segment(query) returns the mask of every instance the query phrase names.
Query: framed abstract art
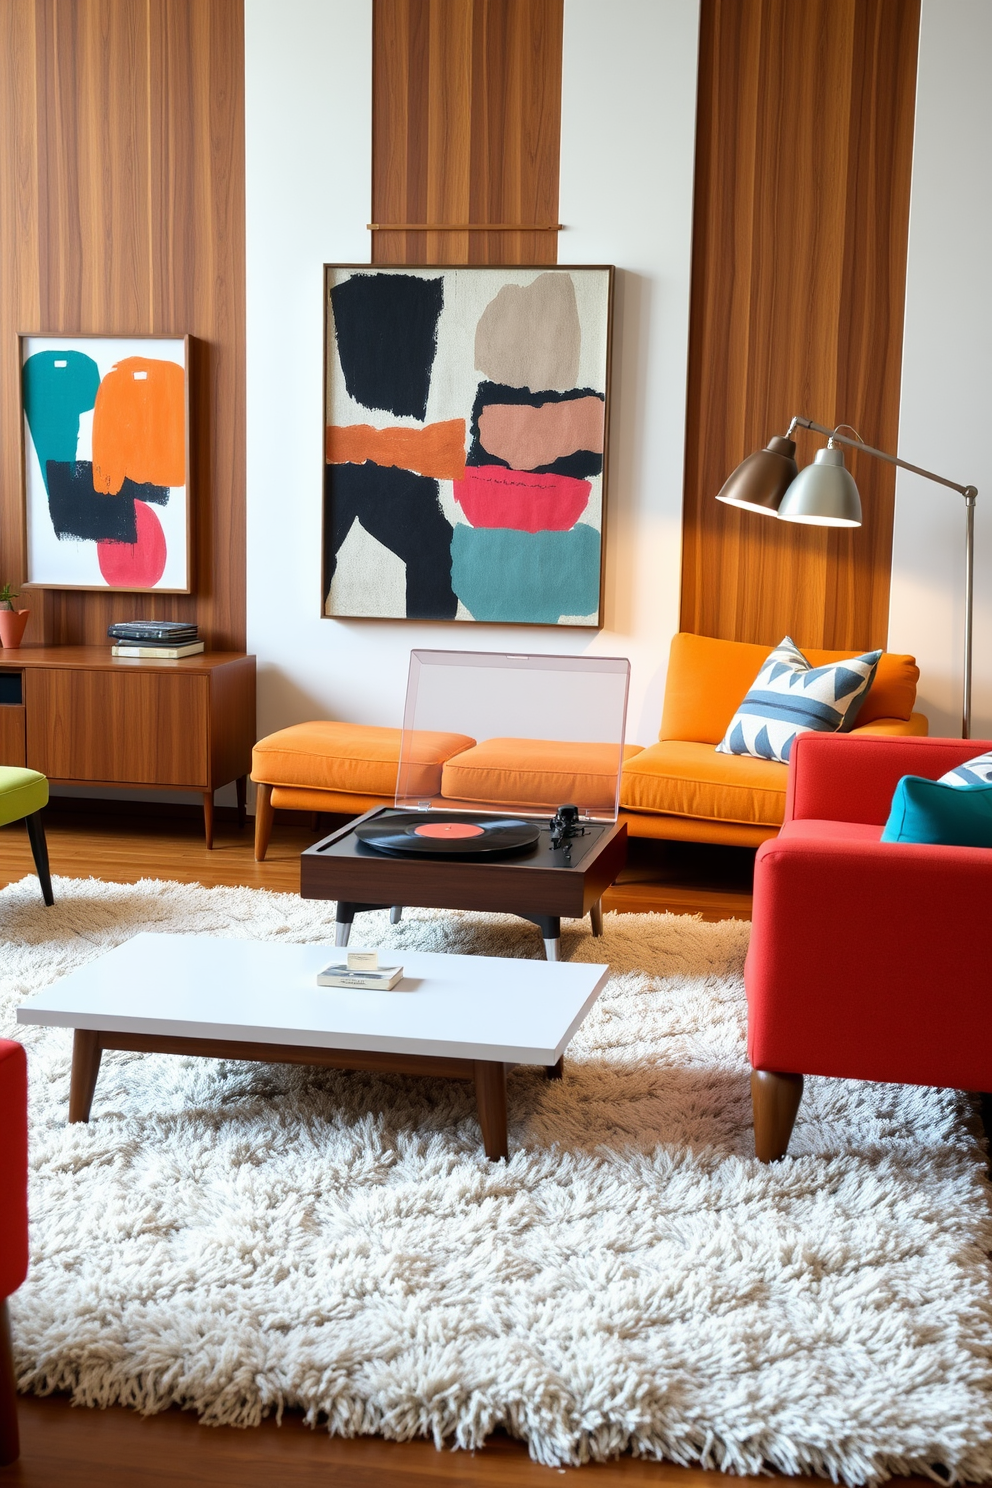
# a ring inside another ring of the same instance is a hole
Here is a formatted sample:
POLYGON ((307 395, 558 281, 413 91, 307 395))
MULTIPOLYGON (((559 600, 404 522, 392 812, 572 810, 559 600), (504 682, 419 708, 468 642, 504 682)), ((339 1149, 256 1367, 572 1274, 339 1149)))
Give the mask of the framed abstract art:
POLYGON ((20 336, 24 513, 28 585, 72 589, 188 593, 191 587, 188 337, 117 337, 33 334, 20 336))
POLYGON ((598 627, 601 623, 613 268, 606 266, 329 266, 325 267, 324 495, 322 613, 327 616, 598 627))

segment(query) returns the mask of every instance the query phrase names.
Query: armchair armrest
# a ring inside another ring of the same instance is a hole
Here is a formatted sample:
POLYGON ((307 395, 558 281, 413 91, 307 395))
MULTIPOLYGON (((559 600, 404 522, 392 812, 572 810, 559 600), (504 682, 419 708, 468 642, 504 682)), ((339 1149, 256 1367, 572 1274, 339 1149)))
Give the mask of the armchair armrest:
POLYGON ((819 819, 883 825, 887 819, 896 785, 903 775, 917 775, 935 779, 960 764, 992 748, 990 741, 937 738, 806 733, 799 735, 791 749, 784 820, 819 819))
POLYGON ((880 843, 872 840, 826 839, 800 825, 760 847, 756 858, 752 934, 745 972, 749 1008, 748 1043, 752 1065, 761 1069, 986 1090, 992 1088, 992 1044, 986 1034, 992 991, 992 918, 986 911, 992 895, 992 849, 880 843))

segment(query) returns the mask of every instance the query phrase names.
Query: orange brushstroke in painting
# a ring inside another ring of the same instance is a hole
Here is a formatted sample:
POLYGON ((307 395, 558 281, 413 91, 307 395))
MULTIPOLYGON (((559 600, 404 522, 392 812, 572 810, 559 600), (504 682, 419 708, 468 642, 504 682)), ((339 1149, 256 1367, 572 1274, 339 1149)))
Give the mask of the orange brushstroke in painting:
POLYGON ((137 483, 150 483, 168 488, 185 485, 185 376, 183 367, 171 361, 132 356, 119 362, 104 376, 97 391, 94 409, 92 438, 94 491, 110 494, 118 494, 126 477, 137 483))
POLYGON ((438 479, 460 479, 465 472, 465 420, 454 419, 416 427, 393 427, 380 430, 366 424, 350 426, 328 426, 326 430, 326 459, 329 464, 360 464, 370 461, 381 466, 393 466, 414 471, 421 475, 438 479))

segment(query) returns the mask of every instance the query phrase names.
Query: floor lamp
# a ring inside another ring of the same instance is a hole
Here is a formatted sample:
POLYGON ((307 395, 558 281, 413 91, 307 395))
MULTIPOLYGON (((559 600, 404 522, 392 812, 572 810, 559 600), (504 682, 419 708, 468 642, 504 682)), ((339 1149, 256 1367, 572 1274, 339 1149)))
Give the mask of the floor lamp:
POLYGON ((978 489, 971 485, 962 485, 864 443, 859 436, 851 438, 837 432, 847 424, 831 429, 799 415, 792 419, 786 436, 773 436, 765 448, 746 457, 730 476, 716 497, 724 503, 789 521, 823 526, 854 527, 862 524, 862 507, 856 483, 844 464, 843 452, 837 445, 847 445, 957 491, 964 497, 966 509, 964 673, 962 716, 962 738, 971 738, 974 517, 978 489), (828 444, 816 453, 813 464, 798 471, 793 434, 797 426, 828 436, 828 444))

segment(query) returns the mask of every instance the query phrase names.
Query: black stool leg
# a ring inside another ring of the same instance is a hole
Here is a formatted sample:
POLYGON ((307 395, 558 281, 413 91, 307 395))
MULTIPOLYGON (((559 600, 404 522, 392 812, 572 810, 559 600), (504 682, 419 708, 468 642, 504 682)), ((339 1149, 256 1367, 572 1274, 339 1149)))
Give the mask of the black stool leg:
POLYGON ((54 903, 51 880, 47 844, 42 818, 42 812, 38 811, 26 817, 25 821, 37 874, 39 879, 45 905, 51 907, 54 903))

